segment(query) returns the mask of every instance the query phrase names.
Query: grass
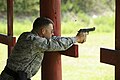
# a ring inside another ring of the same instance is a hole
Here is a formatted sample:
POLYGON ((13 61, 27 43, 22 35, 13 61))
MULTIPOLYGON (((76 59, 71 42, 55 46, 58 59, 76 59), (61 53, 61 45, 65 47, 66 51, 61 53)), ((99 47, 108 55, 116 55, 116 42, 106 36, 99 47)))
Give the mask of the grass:
MULTIPOLYGON (((63 80, 114 80, 114 66, 102 63, 100 63, 100 48, 102 47, 114 49, 114 33, 110 32, 112 33, 100 33, 98 34, 93 32, 88 35, 87 42, 83 44, 78 44, 79 46, 79 56, 78 58, 74 58, 62 55, 62 76, 63 80)), ((0 44, 0 49, 1 47, 0 54, 0 72, 2 71, 6 63, 7 55, 7 46, 6 46, 2 44, 0 44)), ((31 79, 34 80, 41 80, 40 77, 41 74, 40 69, 39 72, 31 79)), ((62 35, 65 36, 73 36, 71 35, 62 35)))
POLYGON ((79 45, 79 58, 75 58, 67 57, 63 56, 62 58, 63 60, 62 59, 63 65, 63 80, 114 80, 114 66, 109 65, 101 63, 100 62, 100 47, 114 48, 114 34, 110 33, 110 34, 105 33, 107 34, 91 34, 89 35, 86 43, 82 44, 79 45))
MULTIPOLYGON (((92 27, 96 27, 96 33, 108 32, 112 32, 114 30, 115 20, 115 15, 114 14, 110 15, 97 16, 94 18, 95 17, 90 17, 83 15, 82 16, 70 15, 72 16, 68 15, 71 17, 66 16, 67 18, 68 19, 63 19, 61 22, 61 33, 66 34, 74 34, 81 28, 92 27)), ((20 17, 16 18, 15 16, 13 23, 13 30, 15 35, 20 35, 22 32, 29 31, 32 29, 32 24, 36 17, 23 17, 25 18, 21 17, 23 18, 20 17)), ((0 33, 8 34, 7 33, 7 27, 6 23, 7 23, 5 19, 0 19, 1 23, 0 21, 0 33)))

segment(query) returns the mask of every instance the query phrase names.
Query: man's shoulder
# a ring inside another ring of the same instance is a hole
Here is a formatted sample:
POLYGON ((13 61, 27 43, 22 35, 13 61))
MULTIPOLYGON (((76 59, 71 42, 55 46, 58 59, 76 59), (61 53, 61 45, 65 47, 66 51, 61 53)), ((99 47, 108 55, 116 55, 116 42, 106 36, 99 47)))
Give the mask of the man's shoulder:
POLYGON ((19 36, 18 40, 22 40, 31 39, 31 38, 36 36, 36 35, 30 32, 24 32, 19 36))
POLYGON ((33 34, 30 32, 24 32, 19 36, 25 36, 33 34))

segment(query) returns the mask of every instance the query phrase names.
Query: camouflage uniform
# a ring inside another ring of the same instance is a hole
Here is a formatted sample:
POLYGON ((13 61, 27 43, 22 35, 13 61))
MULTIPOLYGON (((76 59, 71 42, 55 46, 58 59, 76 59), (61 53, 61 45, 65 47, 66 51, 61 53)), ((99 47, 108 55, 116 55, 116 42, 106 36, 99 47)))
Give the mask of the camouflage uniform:
MULTIPOLYGON (((75 43, 76 42, 76 38, 74 37, 60 37, 54 36, 50 39, 49 40, 45 38, 40 37, 36 34, 31 32, 23 32, 25 33, 21 34, 13 50, 11 55, 10 56, 7 61, 7 65, 6 66, 12 70, 15 71, 25 71, 27 74, 27 78, 30 78, 35 75, 37 71, 38 71, 40 67, 44 56, 44 52, 47 51, 60 51, 65 50, 72 46, 74 42, 75 43)), ((10 77, 7 79, 2 79, 5 80, 14 80, 10 77)), ((10 76, 6 74, 3 74, 5 75, 1 75, 4 76, 10 76)))

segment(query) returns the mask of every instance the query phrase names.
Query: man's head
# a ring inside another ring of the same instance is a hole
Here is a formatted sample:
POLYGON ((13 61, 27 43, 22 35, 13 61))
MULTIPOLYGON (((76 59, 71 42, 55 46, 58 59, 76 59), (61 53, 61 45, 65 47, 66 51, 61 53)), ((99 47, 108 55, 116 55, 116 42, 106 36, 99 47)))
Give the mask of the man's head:
POLYGON ((44 37, 48 39, 52 37, 53 34, 54 36, 53 30, 53 26, 54 24, 52 20, 48 18, 43 17, 39 17, 34 21, 33 26, 33 31, 37 32, 39 36, 44 37))

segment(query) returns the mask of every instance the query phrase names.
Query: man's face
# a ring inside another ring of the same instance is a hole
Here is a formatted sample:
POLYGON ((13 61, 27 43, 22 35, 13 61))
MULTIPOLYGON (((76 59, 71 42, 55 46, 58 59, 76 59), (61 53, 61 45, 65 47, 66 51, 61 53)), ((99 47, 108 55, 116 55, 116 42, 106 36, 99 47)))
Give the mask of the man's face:
POLYGON ((54 34, 53 28, 53 24, 50 24, 44 28, 44 32, 43 36, 48 39, 50 39, 54 34))

